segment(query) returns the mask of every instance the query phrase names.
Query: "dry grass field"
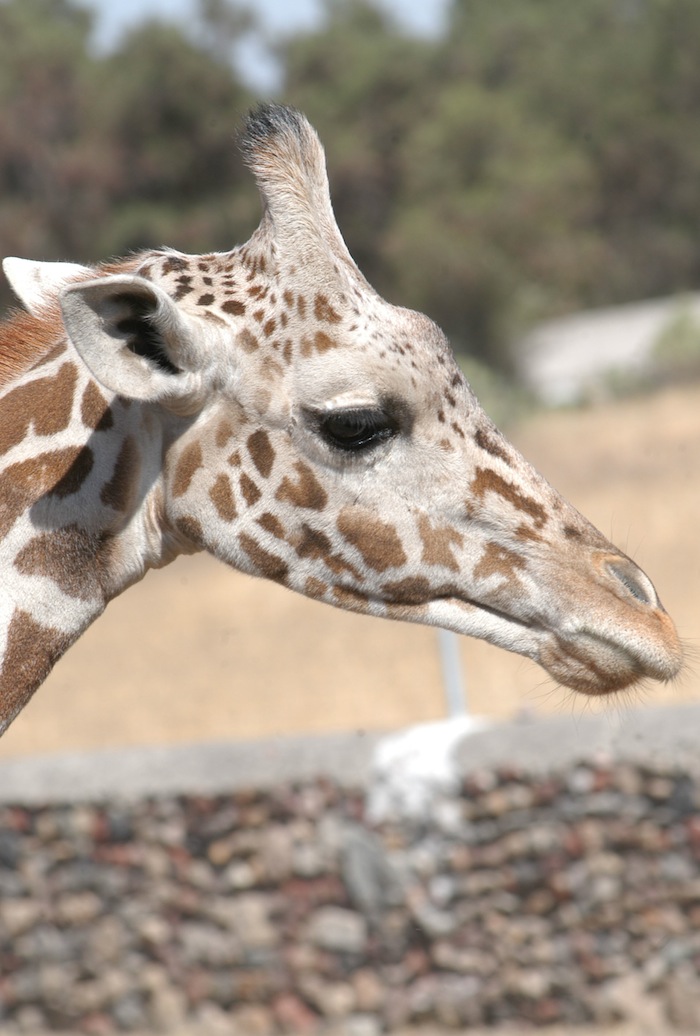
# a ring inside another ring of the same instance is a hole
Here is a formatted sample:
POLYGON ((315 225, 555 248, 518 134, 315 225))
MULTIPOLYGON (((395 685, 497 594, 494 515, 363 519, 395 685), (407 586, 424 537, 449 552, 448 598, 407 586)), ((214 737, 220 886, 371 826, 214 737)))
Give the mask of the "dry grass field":
MULTIPOLYGON (((357 729, 384 729, 442 718, 445 714, 436 631, 354 616, 310 602, 275 586, 234 573, 210 559, 202 556, 180 560, 164 571, 153 573, 115 602, 62 661, 0 743, 0 757, 130 744, 155 744, 357 729)), ((698 696, 700 684, 700 387, 694 386, 590 409, 541 414, 511 432, 511 438, 563 494, 648 571, 689 647, 690 669, 674 687, 649 687, 643 700, 674 703, 698 696)), ((476 641, 462 638, 460 646, 470 711, 492 717, 508 717, 520 711, 583 710, 594 706, 554 686, 534 664, 476 641)), ((622 699, 619 709, 640 698, 622 699)))

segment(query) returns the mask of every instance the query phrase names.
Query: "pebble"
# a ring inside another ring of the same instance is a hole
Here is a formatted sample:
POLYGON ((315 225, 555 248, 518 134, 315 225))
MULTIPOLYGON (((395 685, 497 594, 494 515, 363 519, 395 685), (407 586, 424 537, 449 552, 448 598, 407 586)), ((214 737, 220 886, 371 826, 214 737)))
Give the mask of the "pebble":
POLYGON ((371 829, 363 824, 361 794, 321 781, 213 797, 165 798, 120 805, 0 806, 0 1028, 9 1035, 53 1027, 95 1036, 139 1030, 170 1033, 195 1023, 209 1036, 276 1036, 283 1033, 370 1036, 404 1025, 441 1025, 461 1029, 485 1023, 543 1025, 619 1018, 633 1022, 640 1002, 689 1031, 700 1031, 700 909, 698 785, 689 775, 625 765, 577 766, 568 773, 531 777, 508 769, 477 772, 459 792, 442 792, 423 825, 396 820, 371 829), (639 988, 633 997, 620 995, 631 975, 639 988))

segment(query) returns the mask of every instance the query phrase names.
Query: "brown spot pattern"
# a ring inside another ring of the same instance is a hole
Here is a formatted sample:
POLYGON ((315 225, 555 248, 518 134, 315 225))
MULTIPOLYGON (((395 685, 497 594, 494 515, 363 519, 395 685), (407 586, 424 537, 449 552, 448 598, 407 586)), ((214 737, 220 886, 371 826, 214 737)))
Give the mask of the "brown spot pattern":
POLYGON ((328 585, 322 581, 314 577, 308 577, 305 583, 304 590, 305 595, 314 599, 322 599, 328 591, 328 585))
POLYGON ((358 550, 366 564, 375 571, 382 572, 392 567, 399 567, 406 563, 407 558, 397 532, 394 526, 379 519, 372 512, 360 507, 342 509, 337 521, 337 527, 343 538, 358 550))
MULTIPOLYGON (((0 387, 5 386, 49 355, 59 355, 51 352, 58 340, 66 336, 58 306, 52 306, 41 319, 21 310, 14 314, 11 319, 0 323, 0 387)), ((64 348, 62 343, 59 348, 64 348)))
POLYGON ((110 480, 103 486, 100 496, 102 504, 122 513, 128 513, 133 506, 138 488, 138 475, 140 464, 139 451, 133 438, 129 436, 124 439, 120 448, 110 480))
POLYGON ((203 544, 204 540, 202 527, 198 519, 192 516, 185 515, 176 519, 175 523, 178 530, 183 536, 195 544, 199 546, 203 544))
POLYGON ((33 365, 32 369, 35 370, 42 366, 47 365, 55 361, 58 357, 67 352, 67 343, 63 342, 55 346, 51 349, 33 365))
POLYGON ((300 558, 323 561, 328 568, 334 575, 349 574, 359 583, 364 580, 357 568, 339 554, 332 552, 332 544, 329 538, 323 532, 304 523, 301 529, 301 534, 298 538, 295 547, 296 552, 300 558))
POLYGON ((227 475, 223 473, 218 475, 213 485, 210 489, 209 494, 210 498, 222 520, 226 522, 232 522, 237 516, 237 511, 230 481, 227 475))
POLYGON ((6 394, 0 408, 0 453, 4 453, 24 439, 31 424, 36 434, 42 436, 51 436, 67 427, 71 417, 78 368, 72 363, 64 363, 55 376, 37 379, 21 385, 6 394))
POLYGON ((111 428, 115 422, 109 405, 95 382, 90 381, 83 394, 81 404, 81 418, 85 426, 95 431, 105 431, 111 428))
POLYGON ((259 347, 258 339, 245 327, 238 336, 237 342, 244 351, 244 352, 251 353, 255 352, 259 347))
POLYGON ((236 316, 242 316, 245 312, 245 305, 241 302, 235 299, 229 299, 222 303, 220 308, 227 313, 236 316))
POLYGON ((471 484, 472 492, 477 499, 482 499, 489 491, 499 495, 517 509, 531 516, 537 528, 541 528, 547 521, 547 515, 543 506, 533 498, 524 494, 514 485, 503 478, 491 469, 477 468, 475 476, 471 484))
POLYGON ((308 358, 314 351, 321 353, 328 351, 336 347, 337 342, 323 331, 317 331, 312 340, 307 336, 303 336, 301 340, 301 355, 308 358))
POLYGON ((79 448, 74 447, 64 450, 46 452, 28 460, 13 464, 3 473, 0 496, 0 537, 5 536, 20 513, 52 489, 72 467, 81 452, 79 448))
POLYGON ((64 455, 73 454, 72 462, 61 478, 52 488, 51 494, 62 499, 78 492, 94 466, 94 456, 92 450, 88 446, 62 451, 64 455))
POLYGON ((252 563, 257 573, 266 578, 278 582, 284 581, 288 573, 288 566, 284 560, 276 555, 264 549, 253 537, 245 533, 240 536, 239 542, 242 548, 252 563))
POLYGON ((522 541, 542 542, 542 537, 533 529, 529 526, 523 523, 524 524, 519 525, 515 531, 515 537, 522 541))
POLYGON ((346 610, 362 614, 366 614, 371 612, 369 601, 359 592, 346 587, 334 586, 332 590, 333 603, 338 607, 346 610))
POLYGON ((395 604, 412 605, 418 605, 423 604, 432 599, 433 592, 430 583, 423 577, 408 577, 402 580, 383 584, 382 589, 388 600, 395 604))
POLYGON ((254 464, 258 471, 264 478, 268 478, 271 472, 275 456, 275 452, 272 446, 268 433, 264 429, 259 429, 249 436, 247 442, 247 447, 254 464))
POLYGON ((461 547, 464 541, 463 537, 456 529, 449 527, 433 527, 427 515, 421 514, 418 521, 419 532, 423 545, 422 560, 425 564, 442 566, 454 571, 459 571, 459 566, 452 551, 452 546, 461 547))
POLYGON ((26 704, 34 691, 46 678, 54 665, 71 644, 73 637, 56 629, 41 626, 28 613, 18 609, 14 614, 9 627, 3 667, 0 676, 0 717, 3 722, 9 722, 26 704))
POLYGON ((314 315, 317 320, 334 324, 341 322, 341 317, 333 308, 330 304, 328 298, 324 295, 319 293, 315 296, 314 305, 314 315))
POLYGON ((474 434, 474 440, 479 448, 500 459, 508 465, 512 467, 510 456, 505 445, 497 436, 492 434, 484 428, 477 428, 474 434))
POLYGON ((281 540, 285 540, 285 533, 284 528, 277 518, 269 512, 266 512, 257 519, 257 524, 272 535, 281 540))
POLYGON ((222 449, 233 435, 233 428, 230 422, 223 418, 219 423, 216 430, 215 441, 217 448, 222 449))
POLYGON ((240 486, 241 492, 247 504, 250 506, 254 505, 261 497, 261 493, 257 486, 247 474, 243 472, 240 478, 240 486))
POLYGON ((509 583, 517 579, 517 571, 525 569, 525 559, 518 554, 494 542, 485 545, 484 551, 474 570, 474 578, 479 579, 484 579, 494 576, 499 576, 509 583))
POLYGON ((189 487, 195 474, 203 466, 203 457, 201 447, 198 441, 187 445, 183 450, 177 462, 173 484, 172 495, 176 498, 185 494, 189 487))
POLYGON ((15 568, 24 575, 44 576, 52 580, 65 595, 83 600, 90 600, 104 597, 96 574, 95 557, 98 544, 95 537, 74 525, 35 536, 19 553, 15 560, 15 568))
POLYGON ((287 502, 296 507, 321 511, 326 507, 328 499, 325 491, 316 478, 312 470, 300 461, 296 461, 294 465, 298 479, 294 482, 288 477, 284 478, 276 494, 276 499, 282 502, 287 502))

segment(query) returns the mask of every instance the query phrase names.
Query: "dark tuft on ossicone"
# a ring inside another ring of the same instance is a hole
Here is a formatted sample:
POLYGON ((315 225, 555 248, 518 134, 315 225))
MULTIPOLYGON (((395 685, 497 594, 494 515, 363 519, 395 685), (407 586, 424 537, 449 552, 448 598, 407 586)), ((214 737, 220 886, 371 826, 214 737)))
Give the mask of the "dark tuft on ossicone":
POLYGON ((260 103, 248 113, 238 142, 243 157, 247 164, 251 164, 260 148, 268 146, 273 138, 290 134, 300 140, 304 134, 305 120, 301 113, 293 107, 271 103, 260 103))

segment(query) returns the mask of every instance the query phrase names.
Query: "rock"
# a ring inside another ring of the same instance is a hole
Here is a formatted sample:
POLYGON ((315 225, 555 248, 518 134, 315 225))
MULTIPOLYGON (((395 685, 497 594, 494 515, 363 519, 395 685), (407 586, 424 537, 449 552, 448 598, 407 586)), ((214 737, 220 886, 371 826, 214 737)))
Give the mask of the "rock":
POLYGON ((201 922, 188 922, 180 925, 179 936, 182 959, 187 964, 215 968, 232 967, 241 962, 240 944, 226 931, 201 922))
POLYGON ((400 904, 403 898, 401 885, 381 842, 377 836, 358 825, 347 826, 341 850, 341 873, 352 901, 367 917, 376 917, 385 907, 400 904))
POLYGON ((305 842, 293 846, 291 864, 292 873, 297 876, 307 878, 313 878, 324 874, 327 864, 324 852, 318 844, 311 842, 305 842))
POLYGON ((328 950, 352 954, 361 954, 366 947, 368 934, 366 921, 360 914, 340 907, 326 906, 316 910, 309 920, 306 936, 313 944, 328 950))
POLYGON ((227 1036, 272 1036, 275 1030, 275 1024, 273 1014, 268 1008, 256 1005, 250 1005, 234 1010, 229 1016, 229 1027, 226 1031, 227 1036))
POLYGON ((245 952, 271 948, 277 946, 279 942, 278 930, 271 920, 271 913, 274 907, 274 897, 264 893, 244 893, 233 897, 219 898, 207 907, 207 915, 234 933, 236 939, 245 952))
POLYGON ((168 1034, 176 1031, 183 1026, 186 1019, 187 1009, 186 997, 180 989, 165 984, 163 987, 155 989, 152 994, 148 1006, 148 1022, 157 1032, 168 1034))
POLYGON ((259 849, 262 867, 267 881, 275 883, 282 882, 291 875, 291 860, 293 840, 290 830, 287 826, 275 825, 261 832, 259 849))
POLYGON ((474 948, 459 948, 446 941, 440 941, 433 945, 432 958, 439 969, 480 976, 486 976, 494 974, 498 968, 498 963, 494 955, 474 948))
POLYGON ((321 1022, 319 1016, 312 1011, 300 998, 293 993, 287 993, 279 996, 272 1002, 272 1012, 283 1033, 289 1033, 295 1036, 305 1036, 305 1034, 318 1032, 321 1022))
POLYGON ((325 1019, 334 1019, 345 1018, 355 1010, 356 1004, 356 998, 354 988, 349 983, 324 981, 315 974, 300 975, 298 985, 306 1000, 315 1007, 325 1019))
POLYGON ((356 1008, 360 1013, 367 1014, 380 1011, 386 994, 385 988, 375 971, 368 968, 360 968, 352 974, 351 981, 355 995, 356 1008))
POLYGON ((226 886, 233 890, 243 890, 253 888, 258 882, 260 876, 256 868, 248 861, 236 860, 227 867, 224 873, 224 881, 226 886))
POLYGON ((53 909, 53 919, 57 924, 69 926, 84 926, 95 920, 103 912, 104 906, 102 901, 94 892, 88 891, 86 892, 63 895, 56 900, 53 909))
POLYGON ((687 965, 668 977, 665 986, 664 997, 667 1014, 673 1026, 682 1032, 692 1034, 700 1032, 700 981, 694 969, 687 965))
POLYGON ((13 939, 34 927, 45 914, 45 906, 33 898, 17 898, 0 901, 0 939, 8 938, 13 939))

